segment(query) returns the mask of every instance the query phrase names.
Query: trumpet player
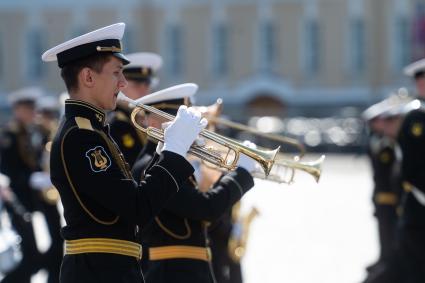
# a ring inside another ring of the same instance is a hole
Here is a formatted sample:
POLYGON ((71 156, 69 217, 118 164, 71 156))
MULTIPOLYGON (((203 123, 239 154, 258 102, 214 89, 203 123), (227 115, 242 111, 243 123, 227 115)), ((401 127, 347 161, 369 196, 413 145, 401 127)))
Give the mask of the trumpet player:
MULTIPOLYGON (((180 190, 168 203, 162 212, 149 225, 142 227, 141 236, 143 246, 148 247, 144 255, 149 259, 145 273, 146 282, 200 282, 216 282, 214 276, 211 260, 211 253, 209 248, 208 227, 211 222, 217 220, 239 200, 253 185, 253 179, 250 173, 256 166, 256 162, 241 154, 236 170, 224 175, 216 182, 212 188, 205 192, 199 190, 196 177, 192 176, 186 179, 180 190)), ((175 114, 180 105, 184 104, 188 97, 195 94, 197 86, 193 84, 184 84, 146 96, 140 100, 141 103, 156 106, 169 113, 175 114)), ((147 166, 147 171, 156 159, 154 153, 155 147, 148 142, 145 148, 144 154, 141 158, 141 168, 145 168, 146 161, 150 160, 154 156, 147 166)), ((154 114, 146 113, 149 126, 158 126, 165 121, 155 118, 154 114)), ((140 176, 143 169, 135 170, 138 162, 133 169, 135 177, 140 176)), ((161 151, 161 145, 155 149, 161 151)))
POLYGON ((50 165, 52 182, 59 191, 64 210, 66 225, 61 231, 65 241, 65 255, 62 260, 60 275, 60 283, 113 282, 144 282, 140 267, 141 247, 136 238, 136 231, 150 222, 182 187, 193 172, 193 168, 185 157, 190 147, 207 122, 189 108, 181 107, 177 115, 164 131, 164 143, 160 154, 156 155, 144 179, 140 183, 134 180, 125 160, 110 134, 105 112, 115 108, 118 94, 127 84, 122 68, 130 62, 122 53, 121 41, 125 27, 125 23, 118 23, 91 32, 72 39, 47 50, 42 56, 44 62, 57 61, 70 98, 65 103, 65 113, 52 144, 50 165))
MULTIPOLYGON (((126 87, 122 91, 126 96, 134 100, 144 96, 150 93, 151 89, 157 85, 159 81, 156 74, 162 65, 162 58, 158 54, 146 52, 139 52, 126 55, 130 62, 128 65, 124 66, 123 73, 128 83, 126 87)), ((131 109, 124 103, 118 101, 116 109, 110 113, 109 118, 111 136, 118 145, 130 167, 133 166, 139 153, 146 141, 146 136, 135 128, 131 122, 130 117, 131 109)))

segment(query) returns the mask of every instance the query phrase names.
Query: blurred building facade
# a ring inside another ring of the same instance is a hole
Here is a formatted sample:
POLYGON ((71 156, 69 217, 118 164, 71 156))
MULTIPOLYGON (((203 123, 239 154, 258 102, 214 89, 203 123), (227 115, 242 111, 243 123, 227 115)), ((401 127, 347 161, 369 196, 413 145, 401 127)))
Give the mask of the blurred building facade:
POLYGON ((380 98, 393 89, 411 84, 402 74, 402 68, 411 61, 425 55, 425 6, 422 0, 175 0, 124 0, 119 2, 110 0, 43 0, 33 1, 1 0, 0 5, 0 93, 4 96, 10 91, 23 86, 40 85, 52 94, 65 90, 55 63, 45 64, 39 59, 44 50, 72 37, 102 26, 122 21, 127 24, 124 45, 126 52, 147 51, 157 52, 163 56, 165 64, 160 74, 160 88, 178 83, 195 82, 201 86, 197 102, 207 104, 221 96, 235 116, 248 112, 260 115, 326 115, 328 110, 350 105, 362 107, 380 98))

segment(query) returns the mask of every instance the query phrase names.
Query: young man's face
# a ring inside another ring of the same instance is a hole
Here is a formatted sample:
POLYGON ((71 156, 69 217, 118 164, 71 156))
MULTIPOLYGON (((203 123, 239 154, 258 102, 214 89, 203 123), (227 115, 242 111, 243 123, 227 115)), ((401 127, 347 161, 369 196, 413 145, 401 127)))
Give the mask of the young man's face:
POLYGON ((397 138, 401 126, 402 120, 403 119, 399 116, 393 116, 395 117, 391 117, 384 120, 383 130, 383 134, 388 137, 395 139, 397 138))
POLYGON ((122 89, 126 87, 127 82, 123 74, 123 65, 122 61, 117 58, 112 56, 110 60, 106 63, 104 65, 100 73, 93 72, 93 78, 95 83, 93 89, 94 100, 95 100, 97 106, 105 110, 111 110, 115 109, 117 100, 117 95, 122 89))
POLYGON ((30 125, 34 123, 36 115, 35 107, 35 103, 19 103, 15 105, 14 104, 13 111, 14 115, 17 120, 25 125, 30 125))
POLYGON ((425 98, 425 76, 418 77, 420 78, 415 79, 415 82, 417 90, 419 96, 425 98))
POLYGON ((384 120, 379 117, 377 117, 369 121, 369 126, 370 128, 374 133, 381 134, 383 133, 384 125, 384 120))
POLYGON ((142 97, 150 93, 150 85, 146 82, 140 82, 132 80, 128 80, 128 84, 126 88, 124 90, 123 88, 123 93, 128 97, 134 100, 142 97))

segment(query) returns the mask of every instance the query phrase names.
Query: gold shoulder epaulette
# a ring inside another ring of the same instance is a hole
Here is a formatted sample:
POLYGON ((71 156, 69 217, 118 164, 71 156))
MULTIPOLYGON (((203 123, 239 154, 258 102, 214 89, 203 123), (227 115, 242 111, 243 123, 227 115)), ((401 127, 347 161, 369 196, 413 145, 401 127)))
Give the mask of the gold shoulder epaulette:
POLYGON ((84 129, 94 131, 90 120, 86 118, 80 117, 75 117, 75 120, 77 125, 79 129, 84 129))

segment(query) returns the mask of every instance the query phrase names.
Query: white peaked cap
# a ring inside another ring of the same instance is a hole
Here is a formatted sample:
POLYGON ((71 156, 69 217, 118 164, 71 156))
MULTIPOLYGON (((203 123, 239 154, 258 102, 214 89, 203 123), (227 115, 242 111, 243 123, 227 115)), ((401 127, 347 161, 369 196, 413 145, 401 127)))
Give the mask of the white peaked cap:
POLYGON ((146 104, 150 104, 157 103, 169 100, 188 98, 192 97, 196 93, 198 89, 198 85, 193 83, 184 83, 186 84, 181 84, 164 89, 142 97, 136 100, 137 103, 146 104))
POLYGON ((425 59, 420 59, 422 60, 419 60, 410 64, 404 68, 404 74, 410 77, 414 77, 416 73, 421 71, 425 71, 425 59))
POLYGON ((368 108, 363 112, 362 117, 366 120, 370 120, 379 117, 386 118, 401 115, 407 113, 409 108, 406 106, 414 99, 405 93, 400 91, 397 93, 393 93, 387 98, 373 105, 368 108))
POLYGON ((19 102, 24 101, 32 101, 36 102, 40 97, 42 97, 43 93, 42 89, 38 87, 25 87, 27 88, 22 88, 12 92, 8 95, 8 102, 12 105, 19 102))
POLYGON ((145 67, 150 68, 155 72, 159 70, 161 67, 163 63, 163 61, 161 56, 155 53, 147 52, 138 52, 136 53, 126 54, 126 57, 129 59, 130 63, 124 67, 127 68, 125 69, 130 68, 145 67))
POLYGON ((105 52, 100 48, 102 47, 110 49, 110 48, 114 47, 113 51, 109 51, 105 50, 106 52, 110 52, 117 57, 128 63, 128 61, 122 53, 120 40, 122 39, 125 28, 125 23, 116 23, 79 36, 58 45, 46 51, 42 56, 42 60, 46 62, 57 61, 62 68, 60 60, 66 63, 100 52, 105 52), (104 46, 96 46, 96 42, 101 42, 106 40, 111 40, 104 46), (71 54, 62 55, 66 51, 71 54), (59 53, 61 58, 57 57, 59 53), (91 42, 95 45, 90 45, 91 42))
POLYGON ((55 111, 59 110, 60 106, 60 102, 58 98, 59 97, 51 96, 43 96, 39 98, 36 103, 38 109, 41 110, 46 110, 55 111))
POLYGON ((134 105, 137 104, 152 104, 161 102, 169 100, 182 99, 187 97, 190 98, 196 93, 198 89, 198 85, 193 83, 186 83, 184 84, 180 84, 152 93, 135 100, 132 100, 124 95, 121 91, 118 96, 118 100, 129 102, 129 103, 134 105))

